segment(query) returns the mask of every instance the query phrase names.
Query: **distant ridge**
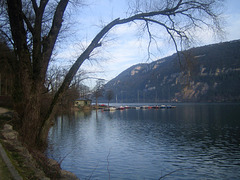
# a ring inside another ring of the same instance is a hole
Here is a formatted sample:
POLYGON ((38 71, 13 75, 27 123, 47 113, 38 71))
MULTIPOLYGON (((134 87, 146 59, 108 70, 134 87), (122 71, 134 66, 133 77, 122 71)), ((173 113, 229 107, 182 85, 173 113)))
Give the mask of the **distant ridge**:
MULTIPOLYGON (((225 42, 193 48, 183 52, 181 63, 183 68, 180 68, 176 53, 172 55, 150 63, 143 63, 134 65, 124 71, 105 85, 105 89, 111 89, 117 98, 118 102, 198 102, 240 102, 240 40, 233 40, 235 41, 225 42)), ((112 102, 116 102, 115 98, 112 102)))

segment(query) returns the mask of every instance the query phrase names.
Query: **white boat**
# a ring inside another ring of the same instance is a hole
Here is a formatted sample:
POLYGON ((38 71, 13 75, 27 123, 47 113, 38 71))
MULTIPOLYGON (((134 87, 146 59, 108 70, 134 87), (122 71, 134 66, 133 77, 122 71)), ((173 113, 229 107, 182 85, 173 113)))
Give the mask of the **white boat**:
POLYGON ((161 105, 160 108, 167 108, 167 106, 165 105, 161 105))
POLYGON ((149 106, 141 106, 141 109, 148 109, 149 106))
POLYGON ((130 109, 130 107, 129 106, 125 106, 124 109, 130 109))
POLYGON ((116 109, 116 107, 110 107, 110 109, 109 107, 110 111, 115 111, 116 109))
POLYGON ((105 108, 104 111, 115 111, 117 109, 114 107, 108 107, 110 108, 105 108))

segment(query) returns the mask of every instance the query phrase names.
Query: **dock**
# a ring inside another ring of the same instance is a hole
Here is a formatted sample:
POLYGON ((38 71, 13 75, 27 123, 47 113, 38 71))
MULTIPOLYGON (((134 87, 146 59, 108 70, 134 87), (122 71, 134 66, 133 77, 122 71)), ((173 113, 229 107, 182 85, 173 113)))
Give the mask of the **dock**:
POLYGON ((138 110, 143 109, 141 110, 153 109, 157 110, 158 109, 172 109, 177 107, 173 105, 156 105, 152 106, 148 105, 140 106, 119 106, 117 107, 113 106, 109 106, 109 107, 105 105, 101 105, 97 108, 95 109, 99 109, 103 111, 112 111, 121 110, 119 111, 124 110, 133 109, 138 110))

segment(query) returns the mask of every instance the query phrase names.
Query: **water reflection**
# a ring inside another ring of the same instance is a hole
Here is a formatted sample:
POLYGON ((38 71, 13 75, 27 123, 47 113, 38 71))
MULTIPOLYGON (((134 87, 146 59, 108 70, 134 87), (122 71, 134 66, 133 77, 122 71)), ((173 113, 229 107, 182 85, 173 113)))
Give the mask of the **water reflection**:
POLYGON ((239 119, 240 115, 240 105, 215 105, 183 104, 174 109, 146 110, 129 110, 110 112, 93 111, 85 112, 76 112, 70 116, 58 117, 55 125, 51 130, 49 134, 49 147, 47 154, 55 159, 60 160, 65 157, 62 163, 62 167, 75 173, 83 180, 92 174, 92 179, 107 179, 110 171, 111 179, 157 179, 162 176, 171 172, 177 171, 165 178, 172 179, 236 179, 240 178, 239 172, 240 168, 240 136, 239 131, 240 123, 239 119))

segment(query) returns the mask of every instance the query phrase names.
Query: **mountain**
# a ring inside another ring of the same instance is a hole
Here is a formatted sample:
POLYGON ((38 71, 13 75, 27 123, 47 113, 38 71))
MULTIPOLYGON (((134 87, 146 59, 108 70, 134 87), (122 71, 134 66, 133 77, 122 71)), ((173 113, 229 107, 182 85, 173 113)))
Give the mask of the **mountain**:
POLYGON ((122 102, 204 102, 240 102, 240 40, 233 41, 193 48, 180 53, 180 63, 177 54, 149 63, 144 63, 135 65, 122 72, 115 78, 110 81, 105 85, 105 89, 109 89, 113 91, 116 97, 113 101, 122 102))

